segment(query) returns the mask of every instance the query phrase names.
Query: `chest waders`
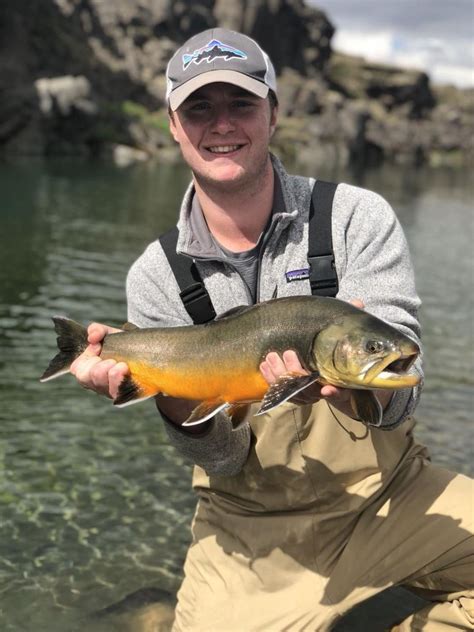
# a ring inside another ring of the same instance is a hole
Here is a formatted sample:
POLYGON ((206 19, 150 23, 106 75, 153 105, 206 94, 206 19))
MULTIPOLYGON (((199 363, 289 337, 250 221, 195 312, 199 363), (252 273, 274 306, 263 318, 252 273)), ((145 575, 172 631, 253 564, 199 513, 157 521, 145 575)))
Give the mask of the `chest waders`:
MULTIPOLYGON (((296 630, 288 604, 308 615, 308 629, 327 629, 319 616, 326 620, 333 617, 319 601, 338 550, 344 546, 343 540, 332 537, 332 532, 350 530, 352 521, 370 502, 371 495, 388 485, 401 463, 400 454, 414 456, 424 451, 411 440, 411 422, 390 433, 379 432, 374 435, 364 425, 341 414, 336 420, 326 403, 321 401, 315 405, 296 407, 289 402, 258 418, 252 418, 253 405, 247 417, 252 429, 253 444, 242 472, 232 477, 208 476, 199 466, 194 468, 193 485, 200 499, 193 522, 193 541, 185 565, 186 579, 180 591, 175 630, 254 630, 279 629, 278 624, 296 630), (209 599, 203 598, 206 586, 210 591, 209 599)), ((309 279, 312 295, 335 297, 339 291, 332 240, 332 206, 337 184, 317 180, 313 188, 309 213, 308 254, 309 279)), ((175 226, 159 239, 178 284, 183 304, 194 324, 202 324, 215 319, 216 313, 196 265, 191 257, 176 253, 178 230, 175 226)), ((371 613, 369 600, 365 611, 356 613, 362 623, 371 613)), ((351 621, 353 632, 358 632, 357 623, 351 621)), ((398 613, 401 605, 400 597, 395 607, 398 613)), ((338 621, 345 631, 344 619, 338 621)))

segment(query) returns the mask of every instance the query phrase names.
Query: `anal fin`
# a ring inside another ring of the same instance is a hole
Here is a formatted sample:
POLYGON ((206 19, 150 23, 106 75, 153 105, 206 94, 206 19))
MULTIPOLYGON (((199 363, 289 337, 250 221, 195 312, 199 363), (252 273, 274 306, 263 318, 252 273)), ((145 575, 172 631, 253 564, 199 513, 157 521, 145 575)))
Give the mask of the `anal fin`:
POLYGON ((318 380, 320 375, 317 371, 310 374, 290 373, 283 375, 269 387, 262 401, 261 406, 255 416, 268 412, 274 408, 295 396, 299 392, 303 390, 318 380))
POLYGON ((203 423, 212 417, 218 412, 228 407, 228 403, 221 400, 211 400, 209 401, 204 401, 196 406, 190 415, 182 425, 186 427, 197 425, 203 423))
POLYGON ((379 401, 374 392, 369 390, 354 390, 351 394, 351 405, 356 418, 370 426, 381 427, 383 412, 382 406, 379 401))

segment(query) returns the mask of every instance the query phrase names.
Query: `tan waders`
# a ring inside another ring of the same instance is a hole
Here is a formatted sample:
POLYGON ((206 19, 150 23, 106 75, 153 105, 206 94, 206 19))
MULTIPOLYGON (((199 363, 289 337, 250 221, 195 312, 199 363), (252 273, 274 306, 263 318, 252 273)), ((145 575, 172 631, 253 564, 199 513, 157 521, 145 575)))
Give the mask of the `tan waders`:
POLYGON ((241 473, 234 477, 207 477, 203 470, 195 468, 194 485, 200 498, 193 523, 193 540, 185 564, 185 579, 179 593, 174 632, 294 632, 326 630, 348 609, 391 585, 402 584, 439 603, 422 611, 396 629, 401 632, 473 629, 472 590, 474 585, 473 556, 473 500, 471 479, 431 466, 424 447, 414 441, 411 420, 391 432, 371 429, 337 412, 337 419, 324 401, 314 406, 297 407, 286 403, 265 416, 249 417, 254 437, 249 457, 241 473))

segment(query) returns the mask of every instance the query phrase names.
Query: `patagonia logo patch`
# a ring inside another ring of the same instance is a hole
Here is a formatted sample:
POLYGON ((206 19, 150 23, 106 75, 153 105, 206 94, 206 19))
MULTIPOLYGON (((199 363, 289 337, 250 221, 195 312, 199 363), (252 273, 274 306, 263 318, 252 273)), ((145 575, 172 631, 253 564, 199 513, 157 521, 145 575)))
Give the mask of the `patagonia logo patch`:
POLYGON ((287 282, 291 282, 301 280, 308 279, 310 276, 310 269, 308 268, 301 268, 303 269, 299 269, 286 272, 285 274, 287 282))
POLYGON ((242 59, 247 59, 247 55, 243 52, 233 47, 226 45, 218 40, 217 39, 213 39, 205 46, 195 50, 192 54, 185 54, 182 56, 183 66, 183 70, 186 70, 191 63, 198 65, 205 60, 208 64, 217 58, 222 58, 226 61, 233 58, 242 59))

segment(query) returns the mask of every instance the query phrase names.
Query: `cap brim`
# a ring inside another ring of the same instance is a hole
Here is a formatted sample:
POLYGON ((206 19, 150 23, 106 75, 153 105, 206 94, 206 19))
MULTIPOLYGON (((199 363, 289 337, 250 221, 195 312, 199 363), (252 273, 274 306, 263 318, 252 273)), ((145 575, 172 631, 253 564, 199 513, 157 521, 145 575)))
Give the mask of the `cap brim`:
POLYGON ((186 100, 188 96, 201 87, 213 83, 219 82, 228 83, 240 87, 261 98, 265 98, 268 94, 269 88, 266 84, 249 76, 239 72, 230 70, 212 70, 194 77, 172 91, 169 96, 169 104, 172 111, 177 110, 180 105, 186 100))

